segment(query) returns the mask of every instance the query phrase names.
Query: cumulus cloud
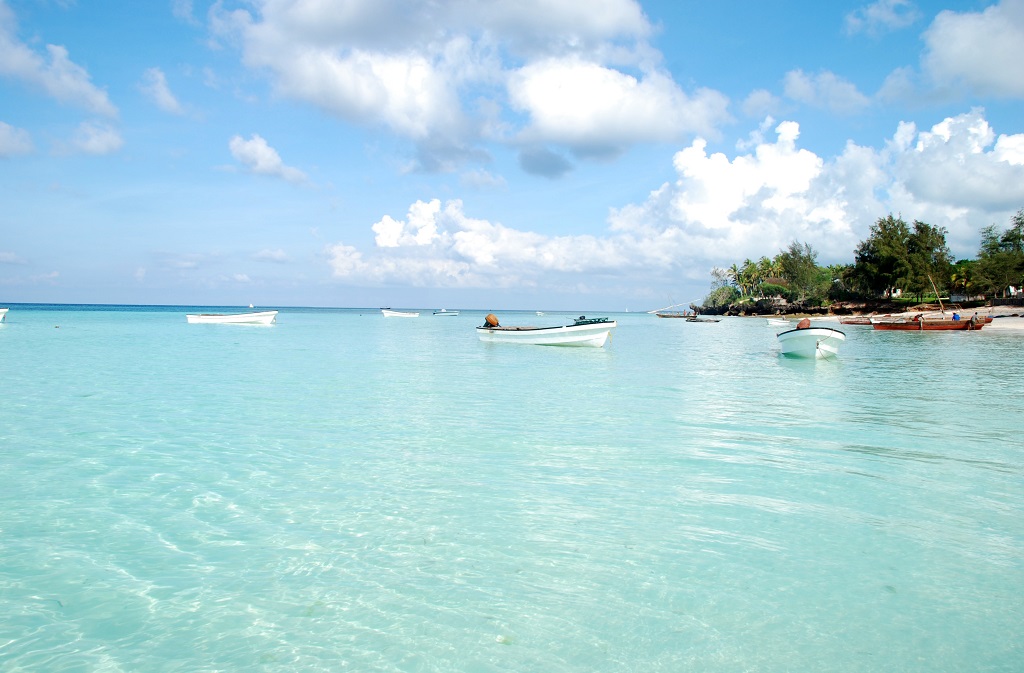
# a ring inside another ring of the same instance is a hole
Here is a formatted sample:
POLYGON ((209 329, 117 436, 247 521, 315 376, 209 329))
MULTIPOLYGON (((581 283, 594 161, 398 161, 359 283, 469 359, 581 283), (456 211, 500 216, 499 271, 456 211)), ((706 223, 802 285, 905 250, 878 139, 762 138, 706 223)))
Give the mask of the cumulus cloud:
POLYGON ((997 135, 977 109, 918 130, 913 123, 902 123, 880 149, 848 143, 841 154, 829 160, 799 146, 800 129, 796 122, 786 121, 752 132, 749 150, 734 156, 708 151, 707 141, 699 138, 673 156, 674 179, 652 189, 646 201, 612 209, 606 223, 594 226, 595 233, 553 236, 468 216, 461 200, 416 201, 401 219, 386 215, 371 226, 376 248, 365 252, 343 242, 327 246, 327 257, 334 276, 356 284, 405 284, 436 287, 564 287, 574 275, 586 273, 618 286, 633 278, 645 284, 687 277, 704 281, 709 267, 776 253, 795 240, 813 245, 823 262, 851 262, 854 250, 876 220, 892 212, 948 229, 950 245, 956 255, 974 256, 980 227, 1006 220, 1024 204, 1024 135, 997 135))
POLYGON ((565 59, 549 59, 529 64, 513 73, 509 80, 510 101, 515 108, 527 114, 532 122, 522 135, 528 141, 555 142, 566 145, 578 153, 619 151, 626 145, 639 142, 675 140, 687 132, 713 134, 718 123, 727 118, 728 98, 717 92, 703 89, 689 98, 668 75, 651 71, 640 79, 600 64, 573 57, 565 59))
POLYGON ((847 34, 865 33, 875 35, 900 29, 909 26, 918 20, 921 15, 914 3, 909 0, 879 0, 847 14, 844 21, 844 29, 847 34))
POLYGON ((43 91, 48 95, 62 103, 70 104, 94 113, 108 117, 117 117, 117 109, 110 101, 105 91, 92 83, 89 73, 83 68, 70 60, 68 50, 62 46, 49 44, 45 46, 46 56, 42 56, 17 39, 15 16, 5 2, 0 1, 0 74, 19 80, 43 91))
POLYGON ((184 111, 181 105, 168 86, 165 75, 161 69, 153 67, 145 70, 140 86, 140 90, 161 109, 172 114, 181 115, 184 111))
POLYGON ((31 153, 33 150, 33 146, 30 135, 26 130, 17 128, 0 121, 0 158, 4 158, 31 153))
POLYGON ((294 183, 300 183, 306 181, 306 176, 301 170, 285 165, 276 151, 258 134, 253 134, 248 141, 237 135, 229 140, 229 148, 233 157, 248 171, 255 174, 281 178, 294 183))
POLYGON ((924 34, 926 49, 922 61, 924 71, 940 85, 960 85, 980 94, 1016 98, 1024 97, 1024 70, 1018 66, 1021 48, 1024 43, 1024 0, 1004 0, 979 12, 958 13, 948 10, 941 12, 924 34))
POLYGON ((789 98, 811 106, 826 109, 839 114, 853 114, 861 111, 870 104, 870 99, 858 91, 855 85, 831 72, 823 71, 811 76, 799 69, 787 73, 784 80, 785 93, 789 98))
POLYGON ((311 103, 347 121, 366 126, 382 126, 415 142, 420 170, 452 170, 455 165, 481 155, 470 148, 486 139, 508 142, 554 145, 583 157, 601 157, 620 152, 632 143, 680 138, 686 132, 713 136, 718 126, 729 119, 724 95, 704 88, 688 94, 657 66, 662 56, 646 42, 653 29, 636 0, 597 0, 587 3, 558 0, 448 0, 410 5, 398 0, 355 0, 340 6, 315 0, 257 0, 247 9, 229 10, 217 3, 210 19, 216 35, 241 47, 244 64, 269 76, 278 94, 311 103))
POLYGON ((117 151, 123 146, 124 142, 119 132, 108 124, 93 122, 84 122, 79 125, 74 134, 71 143, 72 150, 86 154, 103 155, 117 151))

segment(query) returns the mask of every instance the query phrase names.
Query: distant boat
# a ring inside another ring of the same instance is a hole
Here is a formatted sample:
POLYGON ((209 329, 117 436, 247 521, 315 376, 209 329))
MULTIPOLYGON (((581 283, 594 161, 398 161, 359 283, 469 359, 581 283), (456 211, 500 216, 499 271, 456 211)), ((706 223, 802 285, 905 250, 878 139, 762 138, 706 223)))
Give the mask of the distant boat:
POLYGON ((872 325, 872 318, 868 316, 848 316, 840 319, 840 324, 853 325, 872 325))
POLYGON ((186 314, 187 323, 194 324, 204 323, 213 324, 259 324, 268 325, 276 322, 277 310, 271 311, 254 312, 237 314, 186 314))
POLYGON ((840 344, 845 341, 845 334, 839 330, 823 327, 799 327, 779 333, 777 337, 784 355, 807 358, 822 359, 837 355, 840 344))
POLYGON ((388 308, 382 308, 381 310, 383 317, 410 318, 415 318, 419 316, 419 312, 412 312, 398 311, 392 310, 388 308))
POLYGON ((766 318, 768 326, 790 326, 793 324, 788 320, 784 319, 772 318, 766 318))
POLYGON ((536 315, 541 316, 542 316, 546 314, 542 311, 536 311, 536 315))
POLYGON ((982 329, 991 320, 986 318, 973 318, 965 320, 958 320, 939 318, 928 318, 921 316, 915 316, 911 318, 901 317, 871 318, 871 324, 875 330, 902 331, 969 331, 982 329))
POLYGON ((607 318, 588 319, 582 315, 570 325, 547 327, 517 326, 504 327, 499 325, 497 319, 493 314, 489 314, 484 325, 476 328, 480 341, 494 343, 513 343, 533 345, 603 347, 609 336, 611 330, 617 326, 616 322, 607 318))
POLYGON ((688 318, 691 316, 685 313, 676 311, 677 312, 656 312, 655 315, 660 318, 688 318))
POLYGON ((693 314, 686 316, 686 322, 697 323, 716 323, 721 321, 721 318, 715 317, 699 316, 701 315, 693 314))
POLYGON ((3 322, 9 309, 7 308, 0 308, 0 322, 3 322))
POLYGON ((438 311, 434 311, 432 315, 439 316, 459 316, 459 310, 449 311, 446 309, 441 309, 438 311))

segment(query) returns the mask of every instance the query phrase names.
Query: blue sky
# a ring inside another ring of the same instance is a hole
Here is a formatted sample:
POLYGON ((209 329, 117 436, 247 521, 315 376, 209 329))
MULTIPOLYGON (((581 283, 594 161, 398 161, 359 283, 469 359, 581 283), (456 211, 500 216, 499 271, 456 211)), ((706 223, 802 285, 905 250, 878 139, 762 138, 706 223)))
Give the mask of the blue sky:
POLYGON ((711 268, 776 254, 794 240, 813 245, 820 263, 849 263, 872 223, 890 213, 944 227, 956 257, 974 257, 984 225, 1007 226, 1024 201, 1024 70, 1019 64, 1024 35, 1024 0, 989 2, 791 2, 580 0, 248 0, 89 3, 70 0, 0 0, 0 302, 449 307, 492 309, 642 310, 701 299, 709 290, 711 268))

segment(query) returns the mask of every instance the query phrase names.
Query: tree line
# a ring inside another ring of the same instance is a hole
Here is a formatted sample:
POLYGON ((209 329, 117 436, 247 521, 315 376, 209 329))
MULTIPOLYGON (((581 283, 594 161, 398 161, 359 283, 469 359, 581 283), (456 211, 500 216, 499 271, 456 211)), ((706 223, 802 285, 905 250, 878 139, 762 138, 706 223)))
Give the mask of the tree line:
POLYGON ((817 265, 817 251, 808 244, 795 241, 772 258, 766 257, 712 270, 712 290, 705 299, 703 308, 719 309, 734 304, 774 301, 779 298, 808 307, 824 306, 841 301, 877 301, 901 296, 922 301, 926 295, 1005 296, 1010 287, 1020 288, 1024 281, 1024 212, 1023 208, 1017 212, 1006 230, 993 224, 981 230, 981 243, 976 259, 953 260, 946 242, 947 229, 915 220, 910 224, 891 214, 878 220, 871 226, 868 238, 857 245, 853 264, 817 265))

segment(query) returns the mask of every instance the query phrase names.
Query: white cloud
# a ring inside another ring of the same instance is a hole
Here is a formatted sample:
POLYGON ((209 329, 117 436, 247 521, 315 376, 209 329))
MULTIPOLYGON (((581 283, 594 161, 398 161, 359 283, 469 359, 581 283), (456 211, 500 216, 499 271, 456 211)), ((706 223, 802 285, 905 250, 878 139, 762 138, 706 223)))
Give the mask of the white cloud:
POLYGON ((4 158, 31 153, 33 150, 33 146, 30 134, 26 130, 17 128, 0 121, 0 158, 4 158))
POLYGON ((853 114, 861 111, 870 104, 870 99, 858 91, 852 83, 827 70, 811 76, 798 69, 787 73, 784 80, 785 94, 792 99, 814 107, 823 108, 839 114, 853 114))
POLYGON ((687 96, 669 76, 658 72, 650 72, 640 79, 614 69, 573 57, 565 59, 550 59, 533 63, 517 70, 509 79, 509 95, 512 106, 528 114, 532 123, 522 134, 527 141, 562 143, 578 151, 599 150, 617 150, 630 143, 679 139, 684 132, 714 133, 717 125, 727 118, 728 100, 718 92, 701 90, 692 98, 687 96))
POLYGON ((878 0, 873 3, 860 8, 848 14, 845 18, 844 25, 845 31, 849 34, 854 34, 862 32, 875 35, 907 27, 919 19, 921 15, 914 3, 909 0, 878 0))
POLYGON ((237 135, 231 138, 229 142, 229 148, 233 157, 238 161, 250 172, 256 174, 282 178, 290 182, 297 183, 304 182, 307 178, 301 170, 285 165, 276 151, 258 134, 253 134, 248 141, 237 135))
POLYGON ((482 155, 472 148, 484 139, 552 144, 575 150, 579 156, 603 156, 636 142, 679 138, 686 131, 713 135, 719 124, 728 120, 724 95, 703 89, 688 95, 657 67, 661 57, 646 41, 653 29, 636 0, 596 0, 587 4, 572 0, 452 0, 411 4, 397 0, 353 0, 342 5, 315 0, 255 0, 250 9, 229 11, 217 3, 210 22, 218 36, 240 45, 245 65, 269 75, 277 94, 307 102, 353 123, 384 127, 416 142, 418 169, 453 170, 459 162, 482 155), (567 87, 593 105, 583 107, 571 99, 567 87), (526 113, 529 128, 520 130, 521 113, 526 113))
POLYGON ((1024 68, 1019 67, 1021 47, 1024 42, 1024 0, 1004 0, 979 12, 958 13, 947 10, 940 13, 923 35, 927 48, 922 60, 924 69, 940 86, 961 84, 980 94, 1017 98, 1024 97, 1024 68))
POLYGON ((114 128, 106 124, 94 122, 83 122, 78 126, 71 142, 71 147, 78 152, 96 155, 103 155, 111 153, 121 148, 124 142, 118 131, 114 128))
POLYGON ((366 253, 342 243, 327 247, 328 262, 336 278, 357 284, 407 283, 414 286, 563 288, 582 273, 597 279, 592 286, 620 287, 635 278, 639 288, 691 278, 703 284, 709 267, 776 254, 795 240, 811 244, 819 253, 819 263, 852 262, 856 245, 867 237, 870 225, 891 212, 947 229, 955 256, 974 256, 981 226, 1006 221, 1024 204, 1024 135, 996 135, 978 109, 940 122, 922 132, 912 123, 902 123, 880 150, 849 143, 840 155, 827 160, 799 146, 799 126, 790 120, 751 133, 750 151, 734 156, 707 152, 707 142, 699 138, 673 156, 676 178, 652 190, 644 202, 613 209, 602 232, 556 237, 467 216, 461 200, 415 202, 401 221, 387 215, 372 226, 377 247, 366 253))
POLYGON ((258 261, 264 261, 278 263, 286 263, 290 261, 290 258, 284 250, 278 249, 264 249, 254 254, 253 258, 258 261))
POLYGON ((26 261, 14 253, 4 251, 0 251, 0 264, 4 264, 19 265, 26 264, 26 261))
POLYGON ((181 115, 184 111, 181 105, 168 86, 165 75, 161 69, 153 67, 148 69, 144 72, 142 81, 139 89, 145 94, 161 109, 172 114, 181 115))
POLYGON ((764 89, 759 89, 750 93, 743 102, 741 107, 745 115, 749 117, 760 118, 777 113, 781 105, 780 99, 770 92, 764 89))
POLYGON ((0 75, 7 75, 40 89, 56 100, 79 107, 94 113, 109 117, 117 117, 117 109, 109 100, 106 92, 93 84, 89 74, 85 69, 71 61, 67 49, 58 45, 46 45, 47 59, 38 54, 16 38, 16 23, 14 15, 5 2, 0 1, 0 75))

